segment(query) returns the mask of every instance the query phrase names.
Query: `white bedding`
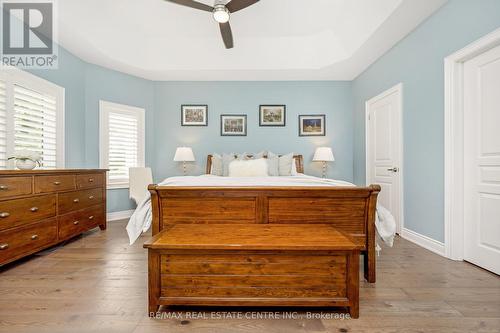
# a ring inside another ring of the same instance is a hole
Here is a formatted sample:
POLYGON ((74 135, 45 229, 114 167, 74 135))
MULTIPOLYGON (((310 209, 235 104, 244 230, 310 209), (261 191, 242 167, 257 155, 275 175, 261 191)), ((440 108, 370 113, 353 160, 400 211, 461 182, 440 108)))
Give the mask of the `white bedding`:
MULTIPOLYGON (((164 186, 203 187, 261 187, 284 186, 354 186, 352 183, 336 180, 315 177, 302 174, 294 176, 264 177, 223 177, 211 175, 176 177, 171 177, 158 184, 164 186)), ((139 204, 130 219, 126 228, 129 236, 130 244, 133 244, 142 233, 148 231, 151 226, 152 220, 150 197, 149 192, 145 199, 139 204)), ((396 227, 394 219, 388 210, 377 204, 376 229, 383 241, 391 247, 395 233, 396 227)))

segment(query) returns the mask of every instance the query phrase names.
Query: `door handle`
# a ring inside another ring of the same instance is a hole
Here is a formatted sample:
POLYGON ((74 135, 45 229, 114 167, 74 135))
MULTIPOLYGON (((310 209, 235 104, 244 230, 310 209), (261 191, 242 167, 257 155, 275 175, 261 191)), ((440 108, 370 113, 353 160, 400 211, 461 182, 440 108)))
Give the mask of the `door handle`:
POLYGON ((387 169, 387 171, 396 172, 400 171, 399 170, 398 167, 395 167, 387 169))

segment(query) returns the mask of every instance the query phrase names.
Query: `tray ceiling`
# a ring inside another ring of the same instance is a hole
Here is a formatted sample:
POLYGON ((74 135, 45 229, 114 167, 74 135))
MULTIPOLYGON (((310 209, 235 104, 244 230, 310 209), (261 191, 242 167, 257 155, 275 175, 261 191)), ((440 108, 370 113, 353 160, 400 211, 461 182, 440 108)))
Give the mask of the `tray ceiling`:
MULTIPOLYGON (((351 80, 442 5, 446 0, 264 0, 231 16, 235 48, 228 50, 224 48, 217 25, 210 13, 195 10, 160 0, 66 0, 58 2, 59 20, 59 43, 69 51, 89 62, 152 80, 351 80)), ((207 4, 214 5, 212 0, 199 0, 207 4)))

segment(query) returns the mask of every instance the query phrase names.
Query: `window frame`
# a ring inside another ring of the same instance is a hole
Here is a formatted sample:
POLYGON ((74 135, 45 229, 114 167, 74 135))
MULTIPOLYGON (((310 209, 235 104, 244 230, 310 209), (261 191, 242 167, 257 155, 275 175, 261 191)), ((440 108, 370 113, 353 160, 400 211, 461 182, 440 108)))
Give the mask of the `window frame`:
MULTIPOLYGON (((7 157, 13 155, 15 151, 14 138, 14 85, 19 85, 32 90, 55 97, 56 103, 56 169, 61 169, 65 168, 65 94, 65 88, 35 75, 14 67, 7 67, 0 70, 0 80, 4 81, 6 85, 6 153, 7 157)), ((6 161, 6 170, 15 168, 14 161, 6 161)))
MULTIPOLYGON (((100 168, 105 169, 109 169, 109 114, 110 112, 136 116, 138 120, 138 150, 137 154, 138 158, 138 165, 135 167, 145 167, 145 116, 146 110, 143 108, 100 100, 99 103, 99 160, 100 168)), ((129 179, 125 180, 118 180, 110 181, 109 176, 109 172, 107 172, 107 189, 124 189, 129 188, 129 179)))

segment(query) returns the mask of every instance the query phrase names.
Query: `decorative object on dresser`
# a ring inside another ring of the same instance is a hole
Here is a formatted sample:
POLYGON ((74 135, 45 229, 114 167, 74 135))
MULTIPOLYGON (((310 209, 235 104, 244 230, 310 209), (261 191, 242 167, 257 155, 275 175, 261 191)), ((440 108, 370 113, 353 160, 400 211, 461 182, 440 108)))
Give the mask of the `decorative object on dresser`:
POLYGON ((327 163, 327 162, 331 162, 335 161, 335 159, 331 148, 329 147, 317 147, 313 159, 313 161, 318 162, 322 162, 322 177, 326 179, 327 163))
POLYGON ((8 160, 15 160, 15 164, 18 169, 23 170, 30 170, 34 169, 37 165, 41 166, 41 161, 42 159, 39 153, 27 150, 20 150, 15 152, 13 156, 9 157, 8 160))
POLYGON ((149 312, 152 316, 161 305, 232 306, 297 306, 320 307, 331 306, 348 307, 351 317, 357 318, 359 313, 359 253, 363 246, 354 242, 329 224, 211 224, 181 224, 171 226, 145 243, 144 247, 148 249, 149 301, 149 312))
POLYGON ((76 170, 63 169, 59 170, 46 170, 24 171, 8 170, 0 171, 0 266, 66 240, 98 226, 102 231, 106 229, 106 170, 100 169, 80 169, 76 170))
POLYGON ((299 136, 326 136, 326 131, 325 122, 326 116, 324 115, 299 115, 299 136))
POLYGON ((221 136, 247 136, 247 115, 221 115, 221 136))
POLYGON ((186 162, 194 162, 195 160, 194 154, 191 147, 178 147, 174 156, 174 161, 177 162, 182 162, 183 168, 183 175, 185 176, 187 175, 186 162))
POLYGON ((208 126, 208 105, 181 105, 181 126, 208 126))
POLYGON ((259 110, 259 126, 274 126, 272 127, 281 126, 286 126, 286 105, 260 105, 259 110))

